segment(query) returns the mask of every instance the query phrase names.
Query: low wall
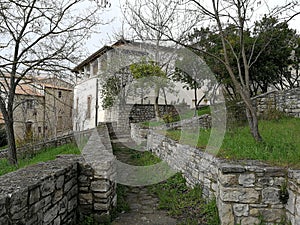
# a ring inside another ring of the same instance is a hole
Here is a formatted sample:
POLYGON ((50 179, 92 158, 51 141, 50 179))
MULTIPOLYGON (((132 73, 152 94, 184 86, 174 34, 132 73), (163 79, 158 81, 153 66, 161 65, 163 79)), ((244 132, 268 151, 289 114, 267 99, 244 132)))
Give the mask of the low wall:
MULTIPOLYGON (((70 143, 74 142, 74 136, 72 132, 71 134, 65 135, 59 137, 53 138, 48 140, 35 143, 27 144, 21 147, 18 147, 17 150, 18 157, 22 157, 24 155, 32 154, 36 153, 45 148, 55 147, 70 143)), ((0 150, 0 158, 4 158, 7 157, 8 151, 7 149, 2 149, 4 150, 0 150)))
POLYGON ((211 122, 212 120, 210 115, 206 114, 204 115, 187 119, 172 123, 165 124, 160 126, 154 127, 148 128, 150 127, 143 128, 140 124, 136 123, 132 123, 130 124, 131 128, 130 133, 131 131, 131 137, 137 144, 141 144, 146 142, 149 129, 154 130, 161 130, 174 129, 189 128, 193 128, 197 127, 200 128, 207 129, 211 127, 211 122))
POLYGON ((100 138, 106 138, 103 145, 100 148, 107 153, 101 161, 94 161, 90 158, 98 159, 99 149, 90 144, 94 142, 95 132, 91 135, 85 149, 84 157, 80 155, 79 156, 69 155, 60 156, 55 160, 30 166, 2 176, 0 176, 0 225, 22 224, 31 225, 39 224, 64 225, 76 225, 83 221, 86 216, 92 218, 97 222, 106 222, 109 218, 111 209, 116 205, 116 184, 114 181, 115 172, 113 164, 114 160, 106 127, 103 126, 98 130, 100 138))
POLYGON ((279 91, 274 91, 259 95, 253 98, 252 97, 253 103, 253 104, 257 109, 257 111, 258 115, 262 115, 271 109, 276 109, 284 112, 291 116, 296 117, 300 117, 300 88, 294 88, 294 89, 279 91))
POLYGON ((248 161, 232 162, 225 160, 219 159, 198 149, 186 145, 182 145, 178 143, 152 131, 149 131, 147 144, 147 148, 170 165, 174 169, 182 172, 190 187, 199 184, 203 187, 203 194, 209 198, 215 197, 217 201, 219 213, 222 225, 232 225, 236 224, 247 225, 259 224, 262 217, 267 224, 275 224, 280 222, 287 217, 294 225, 300 224, 299 214, 300 216, 300 191, 299 187, 300 181, 300 171, 288 171, 283 168, 275 167, 256 161, 248 161))
POLYGON ((77 217, 78 197, 78 189, 77 176, 78 166, 77 162, 79 158, 75 156, 69 156, 45 163, 41 163, 4 175, 0 177, 0 189, 1 193, 0 200, 0 225, 21 224, 76 224, 77 217))
MULTIPOLYGON (((261 118, 271 119, 275 119, 280 115, 275 111, 283 112, 289 116, 296 117, 300 118, 300 88, 294 88, 294 89, 278 91, 279 90, 273 91, 259 95, 252 98, 252 103, 254 107, 255 107, 257 111, 257 115, 261 118)), ((227 104, 227 119, 229 125, 234 124, 232 125, 238 124, 242 124, 247 122, 246 114, 244 104, 242 101, 236 104, 227 104)))

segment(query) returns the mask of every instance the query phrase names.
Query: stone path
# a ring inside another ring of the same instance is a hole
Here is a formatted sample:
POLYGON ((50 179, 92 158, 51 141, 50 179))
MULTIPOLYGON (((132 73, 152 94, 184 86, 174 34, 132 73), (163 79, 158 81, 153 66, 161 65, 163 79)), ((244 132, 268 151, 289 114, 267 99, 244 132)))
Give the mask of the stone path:
MULTIPOLYGON (((128 203, 131 210, 127 213, 121 213, 112 223, 112 225, 173 225, 177 224, 177 220, 168 216, 166 211, 160 210, 157 208, 159 199, 157 197, 149 193, 147 187, 132 187, 126 186, 126 190, 127 194, 126 199, 128 203)), ((119 134, 117 139, 112 140, 112 144, 113 143, 118 146, 119 149, 122 148, 126 149, 129 146, 134 146, 135 144, 129 137, 128 135, 121 135, 119 134)), ((130 164, 131 159, 129 154, 118 150, 115 154, 118 160, 130 164)))

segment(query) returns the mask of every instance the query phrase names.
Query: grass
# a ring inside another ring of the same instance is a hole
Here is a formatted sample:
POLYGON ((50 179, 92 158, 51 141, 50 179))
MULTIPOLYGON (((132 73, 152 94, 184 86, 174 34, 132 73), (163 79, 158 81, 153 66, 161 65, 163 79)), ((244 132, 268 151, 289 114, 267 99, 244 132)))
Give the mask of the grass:
POLYGON ((45 149, 38 153, 33 155, 28 155, 28 156, 24 158, 20 158, 18 161, 18 166, 13 166, 8 163, 7 159, 0 159, 0 176, 7 173, 17 170, 17 169, 25 167, 29 165, 35 164, 39 162, 44 162, 55 159, 57 155, 64 154, 80 154, 80 151, 75 144, 67 144, 65 145, 53 148, 49 148, 45 149))
POLYGON ((197 186, 194 188, 190 188, 186 186, 186 181, 179 172, 166 181, 149 187, 150 191, 158 196, 160 201, 159 206, 160 209, 168 210, 169 214, 179 220, 182 225, 212 224, 216 225, 220 224, 217 207, 214 199, 208 202, 205 201, 202 196, 202 191, 201 187, 197 186))
MULTIPOLYGON (((282 119, 269 121, 265 120, 260 121, 259 125, 259 129, 264 141, 260 143, 255 142, 251 135, 248 127, 240 127, 228 130, 225 135, 223 143, 217 156, 221 158, 234 159, 251 159, 264 161, 276 165, 296 168, 300 168, 300 118, 283 118, 282 119)), ((166 135, 175 140, 180 140, 181 143, 186 144, 192 143, 192 141, 198 140, 197 147, 202 148, 206 146, 210 134, 209 130, 207 131, 200 130, 199 139, 197 133, 185 131, 181 133, 181 130, 169 130, 166 135)))

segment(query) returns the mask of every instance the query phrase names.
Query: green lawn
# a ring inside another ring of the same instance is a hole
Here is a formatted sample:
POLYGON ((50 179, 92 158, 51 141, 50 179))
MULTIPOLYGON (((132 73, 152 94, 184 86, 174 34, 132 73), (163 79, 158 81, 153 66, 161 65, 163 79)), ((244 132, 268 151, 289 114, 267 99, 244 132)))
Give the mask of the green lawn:
POLYGON ((80 150, 77 148, 76 144, 68 144, 54 148, 49 148, 42 151, 34 155, 26 157, 27 158, 18 159, 18 167, 14 166, 11 166, 6 159, 0 159, 0 176, 7 173, 17 170, 17 169, 25 167, 29 165, 35 164, 39 162, 44 162, 55 159, 57 155, 64 154, 80 154, 80 150))
MULTIPOLYGON (((282 118, 284 119, 270 121, 262 120, 259 124, 259 129, 264 141, 260 143, 255 142, 250 133, 248 127, 243 127, 232 129, 226 132, 222 146, 217 156, 222 158, 235 159, 255 159, 269 162, 275 165, 286 166, 300 168, 300 118, 282 118)), ((182 132, 179 130, 167 130, 167 136, 175 140, 180 140, 181 143, 186 144, 193 143, 198 137, 198 142, 197 147, 204 148, 207 144, 210 135, 210 131, 200 130, 199 138, 197 133, 187 132, 188 131, 182 132)))

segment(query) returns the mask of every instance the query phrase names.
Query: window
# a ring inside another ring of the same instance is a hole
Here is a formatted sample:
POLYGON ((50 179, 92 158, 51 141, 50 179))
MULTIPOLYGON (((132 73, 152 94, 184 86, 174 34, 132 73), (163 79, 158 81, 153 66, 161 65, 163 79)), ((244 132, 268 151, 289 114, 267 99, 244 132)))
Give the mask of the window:
POLYGON ((33 109, 34 107, 34 100, 32 99, 27 99, 26 102, 26 108, 29 109, 33 109))
POLYGON ((92 98, 93 97, 89 96, 87 98, 87 107, 86 118, 89 119, 91 118, 91 102, 92 98))
POLYGON ((39 125, 38 129, 38 133, 41 133, 42 131, 41 127, 39 125))
POLYGON ((58 98, 61 98, 62 96, 62 92, 60 91, 58 91, 58 98))
POLYGON ((79 99, 77 96, 76 103, 76 107, 75 111, 76 115, 77 116, 79 112, 79 99))

